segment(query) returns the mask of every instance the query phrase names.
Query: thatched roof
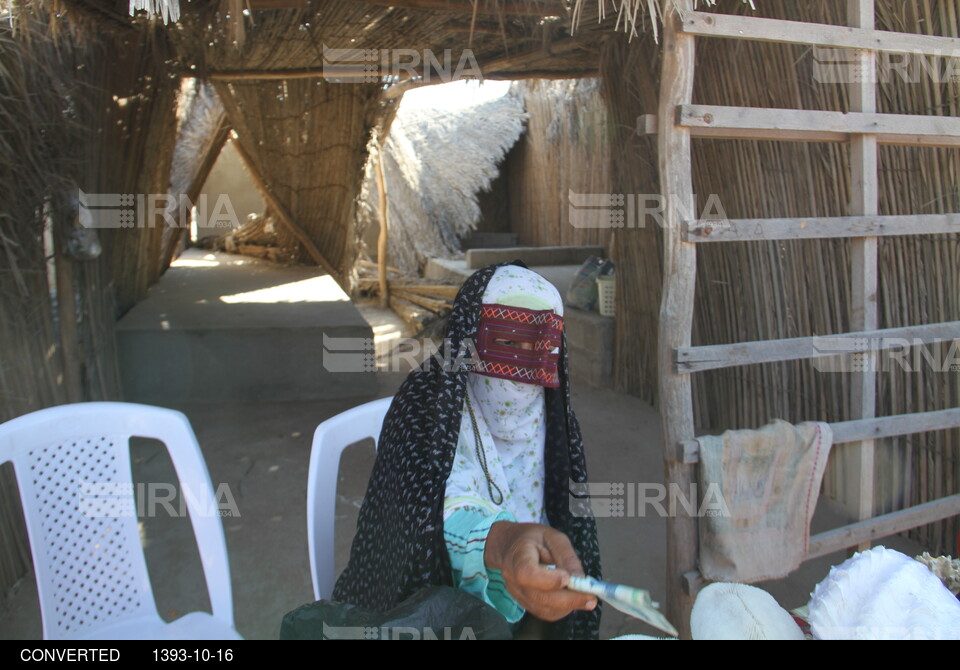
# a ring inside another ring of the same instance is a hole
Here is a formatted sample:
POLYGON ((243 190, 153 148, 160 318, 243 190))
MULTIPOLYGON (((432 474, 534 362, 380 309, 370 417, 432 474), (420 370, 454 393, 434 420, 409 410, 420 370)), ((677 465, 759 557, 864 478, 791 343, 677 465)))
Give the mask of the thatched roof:
MULTIPOLYGON (((450 71, 428 66, 428 52, 443 62, 448 52, 456 63, 469 53, 468 70, 493 79, 578 77, 597 74, 601 40, 614 29, 630 31, 652 25, 648 12, 658 4, 645 0, 614 0, 613 10, 605 13, 606 3, 595 0, 333 0, 226 0, 216 3, 139 0, 133 5, 163 14, 168 23, 139 10, 132 18, 112 0, 17 0, 15 15, 49 18, 51 27, 106 44, 125 44, 138 52, 115 62, 114 80, 139 80, 147 94, 120 96, 146 108, 163 83, 190 75, 212 82, 226 111, 227 123, 238 136, 236 144, 271 208, 300 241, 309 257, 345 284, 356 250, 353 226, 369 136, 396 103, 386 88, 416 86, 423 79, 452 76, 450 71), (373 49, 377 60, 373 81, 340 85, 341 79, 323 76, 329 49, 373 49), (409 71, 402 67, 414 52, 421 63, 409 71)), ((196 179, 179 174, 173 179, 175 190, 195 186, 196 179)), ((160 265, 165 264, 173 239, 162 234, 160 265)), ((141 132, 159 138, 159 129, 142 126, 141 132)), ((452 230, 462 227, 455 216, 449 220, 452 230)), ((193 170, 194 177, 203 172, 203 160, 193 170)), ((131 299, 145 288, 141 280, 131 299)), ((441 246, 453 249, 449 238, 441 246)))
POLYGON ((199 191, 227 137, 227 126, 224 108, 212 86, 196 79, 184 79, 181 86, 180 99, 178 103, 179 129, 171 167, 171 192, 177 194, 181 193, 193 196, 199 191))
MULTIPOLYGON (((323 0, 251 0, 248 12, 240 1, 179 3, 180 19, 164 24, 140 12, 132 19, 111 0, 19 0, 14 14, 48 18, 52 27, 104 45, 116 53, 113 79, 137 81, 146 93, 118 96, 144 109, 168 102, 148 96, 185 75, 212 81, 238 140, 236 144, 271 208, 295 233, 312 259, 344 283, 355 252, 355 202, 361 186, 367 143, 373 130, 395 104, 383 89, 395 84, 415 85, 421 77, 449 77, 451 73, 426 66, 428 51, 442 62, 448 49, 456 63, 468 52, 471 73, 479 67, 487 78, 582 76, 596 73, 600 29, 609 30, 612 17, 601 27, 584 28, 572 38, 568 3, 557 0, 401 0, 395 1, 323 0), (331 49, 375 49, 378 67, 371 82, 342 85, 339 79, 324 76, 325 54, 331 49), (422 62, 408 73, 401 65, 414 51, 422 62), (110 43, 137 50, 124 57, 110 43)), ((139 132, 160 139, 159 128, 145 126, 141 115, 139 132)), ((165 234, 161 244, 150 244, 168 251, 172 240, 165 234)), ((141 281, 132 295, 140 295, 144 287, 141 281)), ((117 257, 124 264, 135 256, 117 257)))
MULTIPOLYGON (((387 184, 389 221, 389 264, 406 272, 417 272, 430 257, 450 257, 460 253, 460 239, 475 228, 481 214, 476 195, 482 190, 487 190, 498 174, 498 164, 521 135, 527 116, 517 95, 510 93, 475 106, 443 112, 429 108, 400 108, 384 148, 384 177, 387 184)), ((378 197, 374 162, 376 155, 372 153, 366 171, 359 215, 360 226, 379 226, 378 197)))

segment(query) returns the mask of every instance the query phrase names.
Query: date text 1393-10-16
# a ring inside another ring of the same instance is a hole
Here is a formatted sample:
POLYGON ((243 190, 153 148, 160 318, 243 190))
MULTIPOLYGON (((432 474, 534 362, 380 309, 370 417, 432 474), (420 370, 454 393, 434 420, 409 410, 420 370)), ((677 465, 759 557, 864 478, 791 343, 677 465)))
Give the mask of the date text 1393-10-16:
POLYGON ((193 649, 179 648, 166 648, 164 649, 154 649, 153 652, 155 662, 164 662, 169 661, 173 662, 194 661, 224 661, 229 662, 233 660, 233 649, 220 649, 198 648, 193 649))

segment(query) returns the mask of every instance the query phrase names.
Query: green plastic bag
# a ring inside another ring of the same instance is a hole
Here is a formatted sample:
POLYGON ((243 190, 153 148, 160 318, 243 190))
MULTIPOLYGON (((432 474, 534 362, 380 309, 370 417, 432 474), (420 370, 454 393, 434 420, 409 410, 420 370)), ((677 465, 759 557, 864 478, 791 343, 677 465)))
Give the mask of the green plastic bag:
POLYGON ((503 616, 493 608, 475 597, 453 587, 435 586, 422 589, 390 611, 381 613, 349 604, 323 600, 301 606, 285 615, 280 632, 280 640, 361 639, 393 640, 398 639, 434 640, 485 639, 513 639, 511 627, 503 616))
POLYGON ((612 262, 608 260, 603 260, 595 256, 590 256, 581 266, 572 279, 566 298, 566 304, 588 312, 597 308, 599 297, 598 288, 596 280, 598 276, 605 275, 613 272, 614 267, 612 262))

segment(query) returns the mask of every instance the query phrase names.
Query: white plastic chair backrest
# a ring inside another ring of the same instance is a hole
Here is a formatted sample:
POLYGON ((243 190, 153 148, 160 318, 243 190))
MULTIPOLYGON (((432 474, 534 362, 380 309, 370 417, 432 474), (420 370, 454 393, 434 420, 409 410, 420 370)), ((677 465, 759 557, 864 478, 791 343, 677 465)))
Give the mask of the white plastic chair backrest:
POLYGON ((312 579, 315 599, 331 598, 334 584, 335 557, 334 530, 337 485, 340 459, 343 451, 347 446, 371 437, 377 445, 384 418, 394 398, 388 397, 352 408, 321 423, 315 432, 312 446, 309 470, 307 507, 308 539, 312 579))
POLYGON ((84 403, 54 407, 29 414, 0 425, 0 463, 11 461, 17 477, 37 581, 45 639, 76 638, 104 625, 147 616, 159 619, 141 545, 130 463, 129 439, 133 436, 156 438, 166 445, 180 482, 181 490, 197 541, 214 617, 233 626, 233 607, 226 544, 209 474, 190 424, 183 414, 169 409, 124 403, 84 403))

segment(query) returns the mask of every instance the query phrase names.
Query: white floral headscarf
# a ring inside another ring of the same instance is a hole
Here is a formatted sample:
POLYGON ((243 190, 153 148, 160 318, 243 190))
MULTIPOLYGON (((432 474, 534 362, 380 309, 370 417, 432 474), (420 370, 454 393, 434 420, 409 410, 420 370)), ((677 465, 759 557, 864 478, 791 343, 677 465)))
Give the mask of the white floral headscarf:
MULTIPOLYGON (((477 456, 475 433, 469 410, 465 402, 454 465, 447 483, 444 510, 445 519, 458 508, 475 507, 492 514, 504 510, 512 513, 518 522, 544 523, 544 465, 543 452, 546 433, 543 386, 518 382, 470 373, 468 381, 468 391, 476 417, 488 472, 496 487, 490 487, 477 456)), ((550 309, 562 317, 563 307, 561 296, 555 287, 537 273, 518 266, 505 266, 497 269, 483 293, 482 303, 538 310, 550 309)))

